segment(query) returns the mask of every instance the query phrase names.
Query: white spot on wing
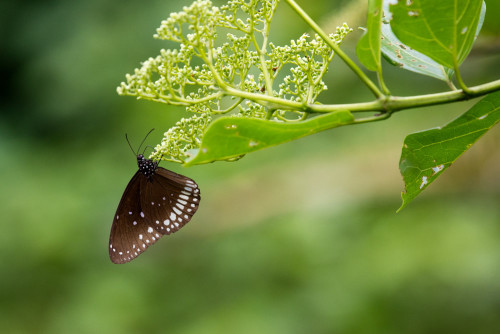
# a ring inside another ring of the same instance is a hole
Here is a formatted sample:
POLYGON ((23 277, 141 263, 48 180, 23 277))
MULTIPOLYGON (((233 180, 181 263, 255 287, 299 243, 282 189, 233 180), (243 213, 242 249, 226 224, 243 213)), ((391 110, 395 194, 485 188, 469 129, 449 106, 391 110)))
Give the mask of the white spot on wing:
POLYGON ((134 226, 137 225, 137 221, 133 221, 133 224, 134 226))
POLYGON ((164 225, 167 226, 171 223, 170 222, 167 218, 164 222, 164 225))
POLYGON ((176 216, 172 211, 170 215, 170 220, 175 220, 176 218, 176 216))
POLYGON ((178 215, 180 215, 182 213, 177 207, 173 207, 173 211, 178 215))
POLYGON ((179 209, 183 210, 184 209, 184 205, 183 205, 179 203, 176 204, 176 205, 179 209))
POLYGON ((147 229, 148 233, 153 233, 153 231, 154 231, 152 227, 148 227, 148 231, 147 229))
POLYGON ((190 199, 189 198, 188 196, 184 195, 179 195, 179 198, 186 200, 190 199))
POLYGON ((141 234, 139 234, 139 239, 142 240, 143 239, 143 235, 141 234))
POLYGON ((140 212, 141 217, 144 218, 145 217, 143 212, 140 212))

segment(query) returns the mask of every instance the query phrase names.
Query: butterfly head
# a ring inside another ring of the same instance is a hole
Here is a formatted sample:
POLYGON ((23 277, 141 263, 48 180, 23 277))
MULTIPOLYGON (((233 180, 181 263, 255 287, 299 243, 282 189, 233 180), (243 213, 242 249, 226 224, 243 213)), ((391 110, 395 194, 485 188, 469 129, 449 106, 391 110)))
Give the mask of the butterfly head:
POLYGON ((137 161, 139 169, 139 171, 151 181, 154 174, 158 166, 158 163, 146 158, 141 154, 140 154, 138 155, 137 156, 137 161))

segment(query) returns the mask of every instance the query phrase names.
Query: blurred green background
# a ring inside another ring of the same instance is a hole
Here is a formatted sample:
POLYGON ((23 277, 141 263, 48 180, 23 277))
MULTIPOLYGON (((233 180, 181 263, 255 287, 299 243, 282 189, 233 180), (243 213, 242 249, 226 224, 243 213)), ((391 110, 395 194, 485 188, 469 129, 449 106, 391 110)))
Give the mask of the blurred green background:
MULTIPOLYGON (((147 140, 154 146, 170 126, 185 114, 182 109, 118 96, 114 90, 128 72, 167 45, 151 38, 161 20, 191 1, 86 0, 10 1, 0 3, 2 45, 0 54, 3 85, 0 120, 0 202, 2 227, 0 234, 0 333, 469 333, 500 333, 500 133, 494 128, 413 203, 396 215, 403 184, 397 168, 402 141, 408 133, 442 125, 466 110, 474 101, 432 108, 403 111, 384 122, 354 127, 345 127, 260 152, 233 163, 217 163, 185 169, 175 164, 161 165, 191 177, 199 183, 203 199, 197 215, 180 233, 167 237, 128 265, 113 265, 108 258, 107 244, 113 215, 123 190, 137 167, 123 136, 127 132, 136 145, 150 128, 158 129, 147 140)), ((477 48, 463 66, 465 79, 472 85, 500 78, 498 1, 489 1, 485 27, 477 48)), ((347 21, 353 28, 364 24, 364 1, 298 1, 323 27, 347 21)), ((372 96, 336 58, 327 78, 329 89, 322 97, 324 103, 368 101, 372 96)), ((447 89, 446 84, 387 66, 386 80, 395 95, 424 93, 447 89)), ((275 21, 273 41, 282 45, 310 30, 282 3, 275 21)), ((361 33, 357 29, 342 47, 351 54, 361 33)))

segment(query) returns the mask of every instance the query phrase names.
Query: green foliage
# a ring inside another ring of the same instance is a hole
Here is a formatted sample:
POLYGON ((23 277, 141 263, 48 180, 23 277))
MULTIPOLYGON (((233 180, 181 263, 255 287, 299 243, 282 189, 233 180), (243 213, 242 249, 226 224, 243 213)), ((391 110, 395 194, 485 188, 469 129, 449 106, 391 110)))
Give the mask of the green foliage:
MULTIPOLYGON (((156 38, 179 43, 179 49, 161 51, 159 56, 146 60, 118 89, 118 93, 163 103, 185 106, 194 116, 182 120, 169 130, 150 157, 156 160, 168 160, 188 165, 201 164, 219 160, 233 161, 248 153, 342 125, 351 125, 388 119, 394 112, 420 107, 454 102, 485 95, 500 90, 500 79, 469 88, 462 79, 459 66, 467 57, 482 26, 486 10, 483 0, 445 0, 437 2, 429 0, 398 1, 395 5, 388 0, 369 0, 366 31, 357 44, 356 52, 360 62, 369 70, 377 72, 378 84, 374 83, 339 46, 351 29, 345 24, 333 34, 326 34, 294 0, 283 0, 317 33, 311 37, 306 33, 282 47, 269 41, 271 21, 277 13, 278 0, 233 0, 220 7, 213 6, 209 0, 198 0, 181 12, 171 14, 157 30, 156 38), (328 88, 323 79, 335 54, 340 58, 375 96, 372 102, 357 101, 349 104, 322 104, 319 100, 320 94, 328 88), (393 96, 383 79, 382 55, 392 64, 406 70, 445 81, 451 90, 431 94, 411 96, 393 96)), ((428 132, 407 136, 403 150, 401 168, 407 192, 403 197, 403 207, 478 139, 479 134, 454 137, 456 120, 441 130, 430 130, 426 145, 433 153, 421 155, 413 140, 428 132), (438 150, 444 142, 447 151, 438 150)))
POLYGON ((381 59, 380 55, 381 45, 381 24, 383 15, 382 6, 382 0, 370 0, 368 3, 367 28, 366 33, 362 36, 357 45, 356 52, 359 59, 367 69, 378 72, 381 71, 381 59))
POLYGON ((401 209, 431 183, 461 155, 473 145, 479 138, 500 121, 500 91, 489 95, 481 100, 468 111, 452 122, 441 128, 428 130, 410 135, 405 138, 401 156, 400 169, 404 179, 406 190, 402 195, 403 203, 401 209))
POLYGON ((391 7, 394 17, 391 27, 400 40, 407 45, 435 60, 440 64, 449 68, 455 68, 463 62, 471 50, 480 20, 483 0, 461 0, 445 1, 423 0, 412 0, 410 1, 400 1, 391 7))
POLYGON ((188 161, 187 165, 207 163, 218 160, 228 160, 258 150, 277 145, 328 129, 352 123, 355 119, 349 111, 339 111, 334 113, 330 113, 301 122, 289 123, 255 119, 248 119, 232 117, 224 117, 219 119, 212 123, 205 133, 201 147, 198 153, 193 159, 188 161), (227 145, 220 145, 224 143, 227 145))
MULTIPOLYGON (((151 158, 184 162, 189 155, 188 151, 198 147, 204 132, 214 115, 231 114, 239 117, 287 121, 307 118, 307 112, 295 108, 305 103, 314 103, 320 93, 327 89, 322 79, 335 53, 318 35, 311 39, 306 33, 286 46, 278 46, 268 41, 269 27, 279 1, 234 0, 219 8, 207 0, 198 0, 181 12, 171 14, 157 30, 155 38, 177 42, 181 47, 177 50, 161 50, 160 55, 143 62, 142 67, 126 77, 127 81, 117 88, 119 94, 165 103, 186 106, 187 111, 202 114, 183 121, 167 132, 161 144, 157 146, 151 158), (226 31, 222 41, 217 37, 226 31)), ((338 45, 351 30, 345 25, 329 36, 331 40, 338 45)))

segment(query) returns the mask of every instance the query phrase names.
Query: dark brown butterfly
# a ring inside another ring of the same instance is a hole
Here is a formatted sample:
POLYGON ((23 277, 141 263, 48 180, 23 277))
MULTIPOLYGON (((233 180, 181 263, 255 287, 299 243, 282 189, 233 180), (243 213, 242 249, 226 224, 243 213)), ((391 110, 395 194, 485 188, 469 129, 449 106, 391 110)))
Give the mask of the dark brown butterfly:
POLYGON ((113 220, 109 242, 109 253, 111 261, 118 264, 129 262, 142 253, 164 235, 174 233, 188 223, 198 208, 200 200, 200 192, 196 183, 192 179, 157 166, 158 162, 147 159, 142 155, 138 153, 146 137, 136 152, 131 148, 136 156, 139 169, 135 174, 125 189, 113 220))

